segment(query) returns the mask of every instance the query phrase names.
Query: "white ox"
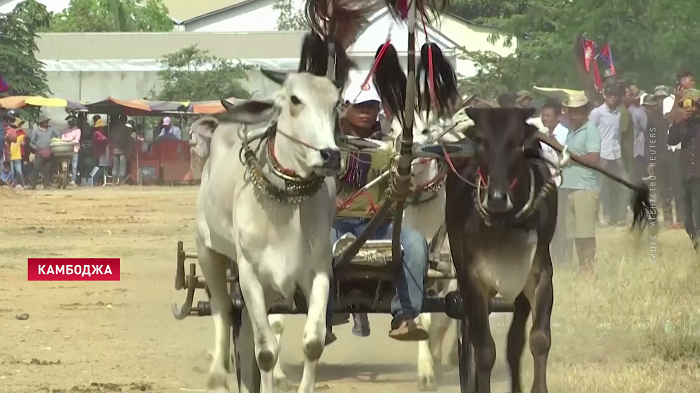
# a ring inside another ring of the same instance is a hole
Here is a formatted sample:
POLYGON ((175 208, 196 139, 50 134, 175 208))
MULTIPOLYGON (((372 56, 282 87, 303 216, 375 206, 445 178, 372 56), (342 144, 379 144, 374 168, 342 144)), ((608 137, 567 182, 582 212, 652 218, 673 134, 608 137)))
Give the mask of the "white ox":
MULTIPOLYGON (((443 313, 429 314, 420 314, 421 323, 429 332, 429 340, 418 342, 418 384, 421 389, 435 389, 434 363, 440 364, 442 359, 443 340, 450 326, 456 326, 455 322, 443 313)), ((429 243, 436 235, 444 221, 445 189, 441 186, 437 191, 437 195, 429 195, 426 202, 415 204, 407 204, 404 213, 403 225, 413 228, 423 234, 429 243)), ((431 119, 425 121, 416 112, 414 130, 414 143, 420 145, 438 139, 443 142, 454 142, 461 138, 463 131, 474 124, 461 109, 452 119, 454 126, 451 131, 445 134, 442 127, 431 119)), ((418 158, 412 162, 412 187, 414 191, 432 183, 440 173, 436 159, 427 160, 418 158)), ((269 320, 279 344, 284 330, 284 315, 270 315, 269 320)), ((457 331, 455 327, 448 343, 450 365, 457 366, 457 331)), ((274 370, 274 381, 278 388, 283 389, 287 386, 286 376, 281 366, 282 361, 278 361, 274 370)), ((447 292, 457 290, 456 279, 440 282, 438 295, 444 296, 447 292)), ((393 121, 390 134, 395 140, 400 136, 402 129, 398 121, 393 121)))
POLYGON ((223 102, 227 109, 229 121, 199 123, 196 128, 202 137, 210 138, 210 154, 204 168, 197 202, 196 225, 196 240, 199 263, 211 293, 211 307, 215 328, 215 346, 208 384, 211 390, 228 392, 227 380, 231 346, 230 321, 231 303, 226 282, 226 271, 234 260, 237 268, 241 291, 246 304, 239 345, 254 346, 254 357, 241 358, 241 393, 250 391, 255 360, 262 373, 261 388, 266 392, 273 392, 272 371, 278 359, 279 347, 267 318, 267 311, 279 294, 289 298, 298 285, 308 299, 309 309, 303 337, 304 371, 298 392, 313 393, 316 366, 324 348, 326 307, 329 291, 329 275, 331 268, 331 246, 328 241, 335 210, 335 181, 329 176, 340 170, 340 154, 334 139, 334 118, 340 93, 330 80, 302 72, 284 78, 272 78, 283 85, 270 101, 251 100, 234 105, 223 102), (276 121, 278 130, 270 151, 267 144, 256 155, 266 182, 259 179, 256 186, 250 170, 239 155, 247 125, 259 125, 258 131, 264 130, 271 121, 276 121), (283 189, 289 174, 291 169, 302 180, 321 175, 320 189, 301 202, 285 204, 269 196, 260 184, 283 189))

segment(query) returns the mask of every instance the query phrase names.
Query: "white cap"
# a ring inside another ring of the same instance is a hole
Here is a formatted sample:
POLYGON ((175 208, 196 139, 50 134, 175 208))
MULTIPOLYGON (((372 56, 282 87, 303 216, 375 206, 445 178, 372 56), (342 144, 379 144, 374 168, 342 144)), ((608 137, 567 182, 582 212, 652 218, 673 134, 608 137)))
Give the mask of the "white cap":
POLYGON ((381 102, 381 99, 375 87, 372 78, 363 87, 364 79, 366 78, 359 78, 350 82, 344 92, 343 95, 344 100, 352 104, 359 104, 365 102, 372 101, 381 102))

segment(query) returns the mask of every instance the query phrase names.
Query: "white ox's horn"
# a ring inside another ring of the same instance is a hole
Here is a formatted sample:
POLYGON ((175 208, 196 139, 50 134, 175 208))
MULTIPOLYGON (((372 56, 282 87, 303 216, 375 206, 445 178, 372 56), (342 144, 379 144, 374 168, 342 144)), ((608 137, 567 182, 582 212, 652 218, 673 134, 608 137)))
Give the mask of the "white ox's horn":
POLYGON ((288 75, 288 72, 282 71, 270 70, 262 68, 260 69, 261 73, 266 77, 271 80, 280 85, 282 85, 286 79, 288 75))

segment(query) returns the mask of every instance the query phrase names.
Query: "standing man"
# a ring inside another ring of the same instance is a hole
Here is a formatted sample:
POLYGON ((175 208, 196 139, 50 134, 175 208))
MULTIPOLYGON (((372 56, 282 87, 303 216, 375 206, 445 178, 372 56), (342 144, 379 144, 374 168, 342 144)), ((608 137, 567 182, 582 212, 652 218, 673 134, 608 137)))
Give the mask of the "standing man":
POLYGON ((532 102, 533 98, 529 92, 525 90, 522 90, 517 93, 517 97, 516 102, 517 106, 523 108, 527 108, 531 107, 532 102))
POLYGON ((159 139, 162 137, 174 138, 182 141, 182 133, 179 127, 171 125, 171 118, 166 116, 163 120, 163 125, 159 134, 157 138, 159 139))
POLYGON ((655 167, 651 167, 650 174, 657 175, 657 180, 660 185, 664 221, 673 229, 682 229, 685 222, 685 209, 683 181, 683 173, 680 144, 673 146, 668 145, 668 130, 670 126, 669 115, 675 102, 675 98, 671 93, 671 89, 663 85, 655 86, 653 98, 657 108, 652 112, 656 113, 653 125, 651 116, 649 116, 649 127, 655 127, 657 139, 656 147, 658 158, 655 167), (675 207, 675 221, 673 215, 674 205, 675 207), (657 116, 662 117, 657 120, 657 116))
MULTIPOLYGON (((600 186, 598 173, 570 161, 563 169, 563 178, 561 189, 564 202, 564 212, 566 219, 566 234, 567 240, 575 245, 579 263, 579 269, 583 274, 592 272, 596 251, 595 229, 597 222, 600 186)), ((578 155, 585 162, 594 164, 599 162, 601 149, 601 134, 592 122, 588 118, 588 108, 589 102, 585 95, 572 95, 563 103, 570 126, 566 141, 570 153, 578 155)))
MULTIPOLYGON (((681 108, 679 104, 683 98, 683 92, 687 89, 695 88, 695 82, 693 73, 689 71, 680 71, 677 75, 676 80, 677 84, 673 95, 670 94, 670 88, 668 97, 663 100, 663 107, 662 112, 671 125, 679 121, 683 121, 687 114, 681 108)), ((677 218, 679 223, 684 224, 688 221, 684 214, 688 212, 685 208, 687 204, 684 200, 686 194, 683 180, 681 174, 683 173, 682 146, 682 142, 675 145, 668 145, 671 152, 671 163, 673 166, 672 172, 675 176, 672 180, 677 190, 684 190, 675 194, 682 196, 675 201, 677 218)))
POLYGON ((16 118, 16 123, 18 127, 16 131, 16 139, 13 143, 8 141, 9 147, 9 157, 6 162, 9 161, 11 170, 15 181, 15 187, 25 187, 23 172, 23 159, 25 151, 26 133, 20 126, 25 122, 16 118))
MULTIPOLYGON (((619 176, 624 176, 625 171, 622 159, 622 153, 620 141, 620 125, 621 121, 620 102, 620 93, 618 89, 609 88, 604 91, 604 103, 591 111, 590 121, 600 133, 601 145, 599 154, 600 158, 600 165, 606 170, 619 176)), ((602 181, 600 188, 600 199, 604 215, 611 225, 624 225, 626 204, 625 191, 619 184, 605 177, 602 181)))
POLYGON ((626 105, 631 115, 633 129, 632 148, 632 158, 631 167, 634 181, 638 181, 647 176, 647 172, 648 160, 646 156, 646 150, 645 146, 648 118, 645 110, 640 107, 640 100, 642 93, 635 85, 627 88, 626 94, 627 100, 626 105))
POLYGON ((69 142, 74 144, 74 153, 71 161, 71 177, 70 186, 74 186, 76 185, 79 154, 80 146, 80 142, 82 131, 78 124, 78 119, 75 115, 70 115, 65 118, 68 124, 68 128, 62 133, 61 139, 64 141, 69 142))
POLYGON ((118 115, 116 119, 110 122, 109 131, 110 145, 112 146, 113 160, 112 175, 114 185, 121 185, 125 179, 126 173, 127 159, 130 148, 130 141, 132 129, 130 124, 127 124, 127 117, 124 115, 118 115))
POLYGON ((49 119, 45 117, 40 120, 39 127, 33 130, 30 140, 30 145, 35 151, 34 163, 30 179, 30 189, 36 189, 40 171, 42 176, 44 189, 51 188, 51 176, 50 172, 51 166, 51 155, 50 144, 52 137, 61 138, 61 133, 57 130, 49 127, 49 119))
POLYGON ((682 142, 684 148, 681 150, 685 196, 686 230, 692 241, 696 252, 700 252, 700 137, 700 90, 689 88, 683 91, 682 101, 683 109, 677 112, 676 120, 669 130, 668 142, 671 146, 682 142))
MULTIPOLYGON (((561 264, 569 262, 572 256, 572 250, 573 246, 566 240, 566 217, 567 205, 566 196, 562 190, 559 190, 557 223, 554 238, 552 242, 552 258, 554 263, 561 264)), ((562 104, 555 100, 547 100, 542 107, 540 115, 542 123, 548 130, 547 136, 561 145, 565 145, 569 130, 561 124, 562 104)), ((554 163, 558 163, 558 154, 548 145, 542 144, 543 153, 546 158, 554 163)), ((560 188, 562 180, 560 175, 555 180, 556 185, 560 188)))

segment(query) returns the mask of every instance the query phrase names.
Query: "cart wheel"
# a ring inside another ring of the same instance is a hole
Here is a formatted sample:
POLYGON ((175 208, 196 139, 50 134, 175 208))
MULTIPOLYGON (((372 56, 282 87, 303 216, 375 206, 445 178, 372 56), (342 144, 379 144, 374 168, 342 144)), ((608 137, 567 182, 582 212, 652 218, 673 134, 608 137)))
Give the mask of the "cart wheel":
MULTIPOLYGON (((231 321, 232 344, 231 351, 231 360, 234 362, 238 387, 238 391, 241 392, 241 358, 248 359, 253 359, 252 366, 252 385, 249 391, 252 393, 260 393, 261 389, 261 378, 260 371, 255 360, 255 346, 253 337, 240 337, 241 329, 244 323, 250 323, 247 311, 244 304, 243 308, 238 308, 234 306, 232 310, 231 321)), ((237 283, 231 283, 230 287, 232 298, 236 292, 240 293, 240 289, 237 283)), ((250 331, 252 335, 252 327, 250 331)))
POLYGON ((473 355, 473 347, 469 335, 468 322, 464 318, 460 323, 460 334, 458 342, 459 369, 460 385, 460 393, 476 393, 476 382, 475 363, 473 355))

